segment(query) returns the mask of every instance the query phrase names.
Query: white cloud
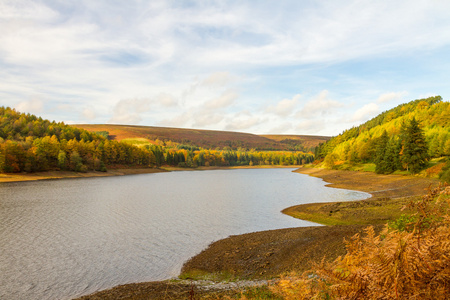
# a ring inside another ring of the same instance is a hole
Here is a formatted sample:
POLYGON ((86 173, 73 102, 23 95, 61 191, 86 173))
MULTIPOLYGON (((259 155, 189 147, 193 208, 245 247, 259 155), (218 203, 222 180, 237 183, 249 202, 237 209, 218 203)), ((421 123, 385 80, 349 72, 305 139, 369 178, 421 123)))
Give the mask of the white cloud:
POLYGON ((15 107, 19 112, 28 113, 38 114, 43 112, 44 108, 44 104, 43 101, 37 98, 32 98, 32 99, 18 103, 15 107))
POLYGON ((247 112, 242 112, 238 114, 227 118, 226 123, 225 129, 227 130, 238 131, 244 131, 249 130, 255 126, 259 125, 260 124, 265 121, 261 118, 256 116, 253 116, 247 112))
POLYGON ((337 101, 329 99, 328 96, 329 92, 327 90, 323 90, 315 97, 306 103, 303 107, 297 114, 297 116, 305 118, 310 118, 318 116, 321 116, 333 113, 335 110, 344 106, 343 104, 337 101))
POLYGON ((205 104, 205 107, 209 109, 219 109, 228 107, 233 104, 234 101, 238 98, 238 94, 235 91, 231 90, 227 90, 220 96, 210 101, 205 104))
POLYGON ((278 134, 283 134, 291 130, 293 127, 292 123, 288 122, 284 122, 286 123, 281 123, 280 125, 273 127, 267 131, 269 132, 267 133, 278 134))
POLYGON ((163 94, 159 94, 156 98, 156 101, 154 102, 161 104, 162 106, 169 107, 177 106, 178 102, 175 97, 171 95, 166 93, 161 93, 163 94))
POLYGON ((228 72, 215 72, 206 78, 202 81, 202 85, 212 87, 221 87, 226 85, 231 82, 232 78, 231 74, 228 72))
POLYGON ((91 121, 95 119, 96 118, 96 114, 95 111, 91 108, 89 107, 87 107, 83 109, 82 114, 85 120, 91 121))
POLYGON ((200 114, 196 115, 193 125, 194 128, 203 128, 212 125, 216 125, 221 122, 224 118, 224 116, 219 114, 213 113, 211 114, 200 114))
POLYGON ((151 106, 151 99, 122 99, 116 103, 113 109, 113 114, 112 118, 107 123, 122 124, 139 124, 142 120, 141 113, 145 112, 149 110, 151 106))
POLYGON ((189 113, 182 113, 173 117, 164 119, 158 123, 159 126, 176 127, 186 127, 191 123, 192 117, 189 113))
POLYGON ((370 118, 378 114, 380 109, 378 105, 374 103, 370 103, 365 105, 354 113, 351 119, 352 122, 361 122, 366 121, 370 118))
POLYGON ((295 128, 299 134, 304 134, 315 133, 319 132, 323 129, 325 128, 326 121, 325 123, 324 120, 320 120, 314 119, 316 120, 304 120, 297 124, 295 128))
POLYGON ((377 100, 377 103, 385 103, 394 100, 402 99, 404 97, 408 94, 406 91, 401 91, 403 92, 393 92, 385 93, 379 96, 377 100))
POLYGON ((298 103, 301 96, 302 95, 298 94, 291 99, 284 99, 280 101, 274 106, 270 106, 265 110, 268 112, 273 113, 282 117, 285 117, 293 113, 294 110, 298 103))

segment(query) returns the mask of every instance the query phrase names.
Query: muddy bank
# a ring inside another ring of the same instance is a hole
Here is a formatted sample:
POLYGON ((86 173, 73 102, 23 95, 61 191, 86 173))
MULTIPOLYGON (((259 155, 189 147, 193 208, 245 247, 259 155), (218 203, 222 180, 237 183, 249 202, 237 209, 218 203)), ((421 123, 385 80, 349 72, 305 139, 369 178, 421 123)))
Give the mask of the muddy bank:
POLYGON ((364 226, 351 225, 349 226, 329 226, 291 228, 258 232, 234 236, 213 243, 206 249, 185 263, 182 269, 181 276, 186 279, 190 276, 194 279, 210 274, 220 273, 216 276, 233 276, 248 279, 268 279, 293 272, 303 272, 310 269, 312 263, 318 262, 324 258, 331 260, 346 253, 343 241, 343 236, 352 236, 361 231, 364 226))

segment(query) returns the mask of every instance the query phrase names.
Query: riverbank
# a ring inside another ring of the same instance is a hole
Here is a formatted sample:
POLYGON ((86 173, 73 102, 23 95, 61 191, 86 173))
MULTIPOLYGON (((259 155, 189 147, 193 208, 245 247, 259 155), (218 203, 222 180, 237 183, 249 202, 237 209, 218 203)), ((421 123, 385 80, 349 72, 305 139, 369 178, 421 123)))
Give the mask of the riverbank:
POLYGON ((352 216, 353 225, 292 228, 258 232, 229 237, 213 243, 207 248, 184 264, 180 278, 192 280, 190 285, 185 281, 171 280, 160 282, 153 282, 119 286, 112 289, 85 296, 80 299, 168 299, 189 299, 192 292, 198 299, 216 299, 228 295, 237 295, 241 292, 235 288, 225 290, 212 284, 206 291, 202 286, 202 280, 222 281, 249 280, 258 282, 286 274, 292 271, 299 272, 310 269, 312 264, 320 262, 324 257, 330 261, 345 253, 344 239, 356 234, 369 224, 380 224, 375 227, 379 231, 392 215, 383 215, 383 212, 401 213, 400 208, 410 200, 426 193, 429 186, 438 184, 438 180, 410 176, 380 175, 369 173, 300 168, 297 172, 323 178, 332 187, 359 190, 372 194, 372 198, 364 201, 301 205, 287 208, 294 212, 303 212, 305 207, 309 207, 307 211, 309 217, 319 215, 335 222, 352 216))

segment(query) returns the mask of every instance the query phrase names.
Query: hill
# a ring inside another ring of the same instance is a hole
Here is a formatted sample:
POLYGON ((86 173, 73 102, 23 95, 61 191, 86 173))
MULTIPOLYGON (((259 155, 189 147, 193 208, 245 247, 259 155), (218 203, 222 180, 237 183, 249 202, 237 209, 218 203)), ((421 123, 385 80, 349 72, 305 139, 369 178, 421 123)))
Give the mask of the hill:
MULTIPOLYGON (((293 148, 299 145, 304 148, 303 150, 308 149, 314 149, 321 144, 331 139, 331 137, 320 136, 302 135, 260 135, 260 136, 288 145, 288 147, 293 148)), ((294 149, 297 150, 301 150, 303 149, 294 149)))
POLYGON ((416 172, 425 167, 428 160, 450 155, 450 103, 442 101, 442 97, 438 96, 412 101, 398 106, 381 114, 359 126, 354 127, 331 139, 316 149, 316 157, 325 159, 325 164, 332 168, 347 168, 352 165, 360 163, 373 163, 377 165, 377 171, 384 173, 389 173, 399 170, 404 170, 416 172), (391 165, 386 170, 378 168, 384 164, 391 165))
POLYGON ((153 144, 157 140, 165 142, 170 141, 181 144, 199 147, 207 149, 223 148, 236 150, 240 148, 244 149, 267 150, 313 151, 313 149, 321 143, 327 141, 329 137, 313 136, 291 135, 258 135, 238 132, 207 130, 189 129, 146 126, 112 125, 106 124, 102 125, 76 124, 75 127, 84 129, 90 132, 108 132, 110 139, 120 141, 130 139, 146 139, 153 144))
POLYGON ((105 171, 109 168, 142 168, 166 166, 182 167, 270 165, 298 165, 310 163, 314 160, 313 154, 300 151, 283 151, 288 146, 270 139, 251 134, 215 131, 135 126, 103 125, 83 125, 87 130, 43 119, 34 115, 22 113, 8 107, 0 107, 0 173, 40 172, 45 171, 74 171, 78 172, 97 171, 105 171))

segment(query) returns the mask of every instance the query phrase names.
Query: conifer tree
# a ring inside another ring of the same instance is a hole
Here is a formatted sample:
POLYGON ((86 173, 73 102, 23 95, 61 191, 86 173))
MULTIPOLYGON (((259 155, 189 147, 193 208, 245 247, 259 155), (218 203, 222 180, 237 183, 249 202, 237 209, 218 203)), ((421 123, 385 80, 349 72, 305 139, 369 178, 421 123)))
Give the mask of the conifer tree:
POLYGON ((402 152, 402 161, 406 166, 407 170, 413 173, 417 173, 425 167, 429 158, 428 153, 428 147, 423 133, 418 123, 414 117, 407 126, 402 143, 403 147, 402 152))
POLYGON ((386 129, 376 142, 376 148, 375 157, 374 161, 376 165, 375 172, 381 174, 391 173, 392 172, 388 172, 389 166, 388 167, 389 161, 388 163, 386 152, 387 154, 387 149, 389 141, 389 138, 386 131, 386 129))
POLYGON ((391 173, 402 168, 400 156, 401 146, 401 142, 395 139, 397 138, 393 137, 389 140, 389 141, 387 145, 386 154, 387 167, 388 167, 387 171, 389 171, 386 173, 391 173))

